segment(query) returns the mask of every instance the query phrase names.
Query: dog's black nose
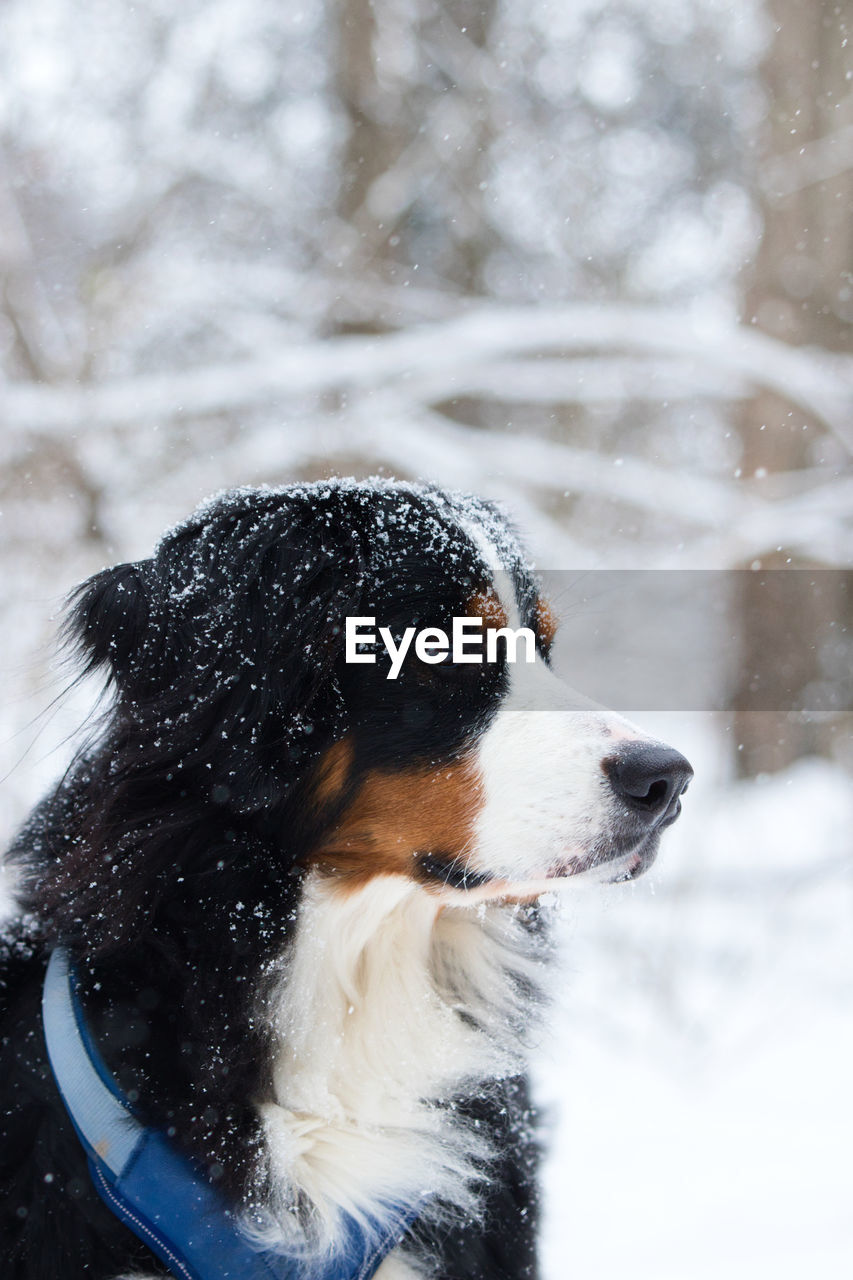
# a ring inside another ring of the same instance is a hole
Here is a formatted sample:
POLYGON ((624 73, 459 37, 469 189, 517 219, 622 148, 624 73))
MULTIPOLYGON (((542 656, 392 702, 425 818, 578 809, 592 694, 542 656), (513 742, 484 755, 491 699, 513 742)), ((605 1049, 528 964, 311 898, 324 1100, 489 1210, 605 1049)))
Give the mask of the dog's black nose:
POLYGON ((608 761, 605 767, 616 794, 628 807, 650 825, 658 825, 675 819, 680 811, 680 797, 693 775, 692 767, 681 754, 667 747, 656 745, 633 745, 608 761))

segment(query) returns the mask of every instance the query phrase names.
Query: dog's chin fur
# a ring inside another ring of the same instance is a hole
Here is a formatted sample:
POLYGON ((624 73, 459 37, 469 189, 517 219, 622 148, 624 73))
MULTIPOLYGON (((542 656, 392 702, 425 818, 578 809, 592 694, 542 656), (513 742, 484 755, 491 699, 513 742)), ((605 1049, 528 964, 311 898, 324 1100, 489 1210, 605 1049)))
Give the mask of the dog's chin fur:
POLYGON ((465 1215, 476 1220, 493 1152, 486 1134, 461 1120, 455 1105, 467 1091, 488 1092, 490 1085, 523 1070, 525 1032, 540 991, 544 943, 523 908, 513 905, 446 906, 432 893, 400 877, 378 877, 355 893, 342 894, 335 882, 314 874, 305 886, 293 946, 271 966, 257 1004, 259 1019, 268 1027, 272 1054, 272 1100, 260 1104, 271 1200, 254 1230, 266 1244, 293 1243, 294 1219, 324 1248, 335 1245, 341 1210, 367 1225, 380 1204, 399 1209, 422 1203, 422 1216, 465 1215))

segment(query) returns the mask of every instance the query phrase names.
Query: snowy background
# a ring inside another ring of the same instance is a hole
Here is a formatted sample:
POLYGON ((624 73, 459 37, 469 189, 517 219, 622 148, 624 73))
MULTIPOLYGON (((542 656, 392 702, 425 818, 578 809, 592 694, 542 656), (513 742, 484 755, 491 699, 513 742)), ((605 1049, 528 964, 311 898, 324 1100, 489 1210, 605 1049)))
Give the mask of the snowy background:
MULTIPOLYGON (((227 485, 378 472, 474 489, 509 504, 544 569, 849 569, 853 563, 853 69, 851 4, 777 0, 213 0, 116 6, 101 0, 7 0, 0 17, 0 830, 3 841, 64 764, 88 702, 85 688, 65 697, 52 642, 64 592, 102 565, 147 554, 158 535, 208 493, 227 485)), ((698 775, 657 866, 639 884, 578 893, 560 912, 566 965, 539 1070, 541 1096, 550 1104, 545 1280, 707 1280, 851 1273, 853 790, 850 785, 850 595, 838 575, 818 607, 797 618, 800 659, 780 675, 763 712, 748 711, 751 673, 778 625, 743 577, 744 607, 718 657, 729 711, 670 711, 636 717, 687 753, 698 775)))

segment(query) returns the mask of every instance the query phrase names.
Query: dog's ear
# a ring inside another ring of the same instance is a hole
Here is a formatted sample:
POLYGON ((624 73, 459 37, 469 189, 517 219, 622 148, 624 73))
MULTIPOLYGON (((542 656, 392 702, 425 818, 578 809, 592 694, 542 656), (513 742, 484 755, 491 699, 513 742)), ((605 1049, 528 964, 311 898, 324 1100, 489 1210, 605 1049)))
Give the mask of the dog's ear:
POLYGON ((84 673, 104 669, 110 681, 123 688, 127 677, 141 668, 150 643, 152 607, 149 580, 150 560, 138 563, 126 563, 102 570, 76 588, 69 598, 64 629, 65 638, 84 659, 84 673))

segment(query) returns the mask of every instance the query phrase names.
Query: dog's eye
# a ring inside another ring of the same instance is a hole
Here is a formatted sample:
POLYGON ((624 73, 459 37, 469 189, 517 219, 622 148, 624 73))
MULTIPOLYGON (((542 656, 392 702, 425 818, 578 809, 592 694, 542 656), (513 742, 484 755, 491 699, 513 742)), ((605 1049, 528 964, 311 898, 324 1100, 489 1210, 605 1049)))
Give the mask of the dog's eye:
POLYGON ((440 676, 451 676, 470 669, 468 665, 454 662, 452 652, 448 652, 437 657, 435 661, 428 663, 418 661, 418 667, 421 673, 428 678, 432 674, 440 676))

